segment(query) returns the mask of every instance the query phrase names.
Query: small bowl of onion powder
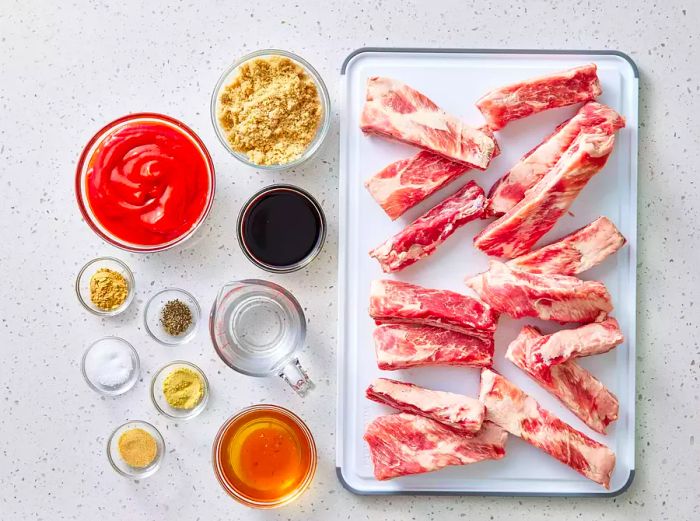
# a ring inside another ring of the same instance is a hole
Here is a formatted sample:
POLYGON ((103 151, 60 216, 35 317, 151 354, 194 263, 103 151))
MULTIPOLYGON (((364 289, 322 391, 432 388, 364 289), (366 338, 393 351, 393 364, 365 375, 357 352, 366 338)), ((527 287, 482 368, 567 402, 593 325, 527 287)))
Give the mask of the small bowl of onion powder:
POLYGON ((185 290, 174 288, 167 288, 153 295, 146 305, 144 316, 145 327, 150 336, 160 343, 166 345, 176 345, 186 343, 195 336, 201 313, 201 309, 195 297, 185 290))
POLYGON ((326 87, 318 72, 306 61, 297 55, 286 51, 271 49, 253 52, 236 61, 224 72, 217 83, 212 96, 211 107, 212 122, 219 140, 230 153, 246 165, 263 170, 281 170, 298 166, 313 156, 320 148, 329 131, 330 123, 330 98, 326 87))

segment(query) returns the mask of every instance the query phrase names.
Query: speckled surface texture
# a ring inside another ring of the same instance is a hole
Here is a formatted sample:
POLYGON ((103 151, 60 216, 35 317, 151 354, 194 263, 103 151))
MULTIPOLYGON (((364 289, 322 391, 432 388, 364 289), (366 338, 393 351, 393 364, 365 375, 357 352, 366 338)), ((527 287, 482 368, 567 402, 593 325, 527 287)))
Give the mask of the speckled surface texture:
POLYGON ((549 2, 254 2, 86 2, 60 3, 3 0, 0 12, 0 245, 3 280, 0 307, 1 375, 3 412, 0 418, 0 519, 121 519, 274 519, 287 520, 372 519, 500 519, 516 514, 523 519, 691 520, 700 518, 700 419, 698 411, 700 353, 696 302, 700 300, 700 285, 696 268, 700 189, 697 182, 700 100, 700 61, 697 57, 700 6, 691 0, 633 4, 561 1, 552 9, 549 2), (641 69, 639 187, 638 406, 637 478, 627 493, 615 499, 459 497, 355 497, 338 484, 334 467, 337 205, 337 112, 326 148, 311 164, 285 174, 266 174, 247 169, 228 156, 216 139, 209 118, 210 91, 223 68, 244 52, 275 46, 298 52, 319 69, 336 104, 340 65, 347 54, 360 46, 406 46, 617 49, 627 52, 641 69), (165 253, 144 256, 124 254, 102 243, 82 221, 72 193, 74 166, 83 144, 105 123, 127 112, 161 111, 189 123, 209 146, 216 164, 218 188, 214 208, 196 243, 165 253), (194 293, 207 312, 219 287, 229 279, 263 276, 280 283, 298 295, 308 317, 308 345, 301 357, 318 386, 306 400, 298 399, 277 380, 256 380, 233 373, 215 355, 204 326, 190 345, 166 348, 147 337, 141 315, 148 296, 165 286, 180 286, 194 293), (270 401, 296 410, 308 423, 318 442, 319 468, 311 489, 292 506, 276 511, 254 512, 237 505, 222 492, 210 468, 210 449, 213 436, 224 419, 243 406, 270 401), (241 203, 257 189, 272 182, 295 182, 315 194, 327 213, 330 234, 322 255, 307 269, 290 275, 270 276, 250 265, 239 250, 232 228, 241 203), (94 256, 117 255, 134 269, 138 298, 124 317, 102 320, 85 312, 76 299, 72 283, 81 265, 94 256), (172 423, 156 413, 148 397, 148 383, 156 368, 177 357, 200 364, 214 389, 206 412, 189 423, 172 423), (79 359, 88 342, 106 334, 119 334, 134 344, 142 358, 142 378, 131 392, 119 398, 100 398, 82 381, 79 359), (168 448, 163 468, 154 476, 138 483, 116 475, 104 456, 107 437, 115 427, 129 419, 152 421, 162 432, 168 448))

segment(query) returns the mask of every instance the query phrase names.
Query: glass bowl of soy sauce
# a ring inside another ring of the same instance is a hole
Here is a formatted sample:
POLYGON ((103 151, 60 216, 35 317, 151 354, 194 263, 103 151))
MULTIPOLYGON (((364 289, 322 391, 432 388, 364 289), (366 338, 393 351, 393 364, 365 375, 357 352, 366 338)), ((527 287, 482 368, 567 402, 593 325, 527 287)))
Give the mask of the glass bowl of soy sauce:
POLYGON ((243 252, 249 260, 262 269, 274 273, 289 273, 305 267, 320 253, 326 238, 326 220, 321 206, 311 194, 296 186, 285 184, 276 184, 267 187, 254 194, 243 206, 238 216, 237 229, 238 241, 243 252))

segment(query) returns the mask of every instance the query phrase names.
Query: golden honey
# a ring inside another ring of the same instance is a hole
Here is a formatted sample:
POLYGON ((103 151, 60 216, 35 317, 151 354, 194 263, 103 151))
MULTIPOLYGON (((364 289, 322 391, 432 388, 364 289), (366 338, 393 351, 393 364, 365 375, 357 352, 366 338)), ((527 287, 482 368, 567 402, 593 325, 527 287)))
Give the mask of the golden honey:
POLYGON ((256 406, 245 410, 232 418, 222 427, 214 443, 214 465, 217 476, 225 490, 236 499, 249 506, 260 508, 270 508, 287 503, 297 497, 310 483, 316 464, 316 452, 313 438, 304 423, 290 411, 277 406, 256 406))

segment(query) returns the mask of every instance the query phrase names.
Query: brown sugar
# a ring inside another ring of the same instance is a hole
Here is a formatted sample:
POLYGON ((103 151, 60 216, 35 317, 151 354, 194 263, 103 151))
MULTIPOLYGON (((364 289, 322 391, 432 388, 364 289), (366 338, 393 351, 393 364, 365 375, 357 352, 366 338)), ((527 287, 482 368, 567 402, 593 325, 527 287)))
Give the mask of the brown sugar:
POLYGON ((280 56, 253 59, 242 64, 238 69, 238 73, 232 82, 221 89, 217 113, 218 121, 228 142, 233 150, 247 155, 251 162, 262 165, 282 164, 292 162, 301 156, 313 140, 323 116, 323 109, 315 82, 305 70, 291 59, 280 56))

